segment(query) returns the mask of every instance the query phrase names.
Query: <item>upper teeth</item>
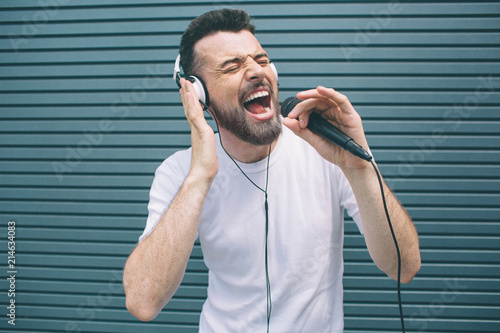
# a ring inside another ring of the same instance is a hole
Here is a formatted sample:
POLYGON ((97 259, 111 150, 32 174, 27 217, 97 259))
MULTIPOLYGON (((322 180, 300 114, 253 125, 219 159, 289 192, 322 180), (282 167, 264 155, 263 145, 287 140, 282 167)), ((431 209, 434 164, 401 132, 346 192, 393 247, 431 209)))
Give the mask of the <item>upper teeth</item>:
POLYGON ((250 96, 245 99, 244 103, 246 103, 253 100, 254 99, 262 97, 269 96, 269 92, 267 91, 261 91, 250 95, 250 96))

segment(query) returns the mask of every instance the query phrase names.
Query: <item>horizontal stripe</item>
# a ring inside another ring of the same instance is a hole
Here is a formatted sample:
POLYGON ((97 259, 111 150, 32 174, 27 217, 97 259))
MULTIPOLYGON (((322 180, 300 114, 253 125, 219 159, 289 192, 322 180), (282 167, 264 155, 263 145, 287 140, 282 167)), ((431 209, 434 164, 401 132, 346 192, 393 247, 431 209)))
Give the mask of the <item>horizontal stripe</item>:
MULTIPOLYGON (((208 274, 200 244, 196 240, 181 287, 157 318, 149 323, 140 322, 127 312, 122 282, 123 268, 146 223, 150 187, 157 167, 167 156, 190 146, 190 132, 176 86, 171 77, 182 33, 192 19, 205 11, 228 6, 245 8, 254 18, 257 37, 277 67, 280 77, 280 100, 317 85, 332 87, 346 95, 360 114, 370 147, 386 180, 413 219, 419 234, 423 267, 412 282, 401 287, 407 330, 432 333, 459 332, 498 332, 500 227, 499 155, 500 60, 500 2, 412 2, 261 0, 231 2, 217 1, 98 0, 4 0, 0 9, 0 226, 7 227, 7 221, 16 221, 16 263, 19 268, 16 331, 31 332, 79 331, 92 332, 198 332, 199 315, 207 294, 208 274)), ((349 216, 345 223, 344 260, 344 304, 346 333, 401 331, 395 282, 384 275, 371 260, 364 239, 349 216)), ((8 239, 1 239, 0 247, 6 248, 8 239)))

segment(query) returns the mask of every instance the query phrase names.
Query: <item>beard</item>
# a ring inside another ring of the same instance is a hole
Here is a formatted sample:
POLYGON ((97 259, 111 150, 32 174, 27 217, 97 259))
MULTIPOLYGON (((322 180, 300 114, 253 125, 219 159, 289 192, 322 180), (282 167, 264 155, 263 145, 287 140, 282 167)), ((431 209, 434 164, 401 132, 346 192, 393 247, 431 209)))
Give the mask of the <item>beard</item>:
MULTIPOLYGON (((282 131, 281 120, 278 115, 281 109, 279 101, 279 97, 277 91, 276 94, 270 86, 274 113, 272 118, 266 121, 255 124, 246 117, 247 110, 241 105, 236 107, 226 105, 212 101, 214 112, 219 125, 233 134, 241 140, 257 146, 269 145, 276 140, 280 136, 282 131)), ((257 85, 249 89, 251 90, 256 89, 261 85, 257 85)), ((244 93, 240 93, 240 101, 242 100, 244 93)))

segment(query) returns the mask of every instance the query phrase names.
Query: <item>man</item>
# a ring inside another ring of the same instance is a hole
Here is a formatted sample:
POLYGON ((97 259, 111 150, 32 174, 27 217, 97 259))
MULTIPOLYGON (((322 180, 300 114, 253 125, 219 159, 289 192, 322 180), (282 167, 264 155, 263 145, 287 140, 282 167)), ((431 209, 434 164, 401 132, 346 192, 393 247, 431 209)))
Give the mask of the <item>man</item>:
MULTIPOLYGON (((127 309, 140 320, 152 320, 172 297, 180 284, 195 240, 199 237, 209 274, 208 296, 200 318, 200 332, 264 332, 267 325, 270 332, 343 332, 342 281, 343 212, 346 208, 364 235, 370 255, 378 267, 394 280, 398 274, 397 254, 384 211, 377 177, 371 165, 310 132, 306 127, 311 112, 318 112, 366 149, 367 145, 360 118, 346 97, 332 89, 320 87, 299 93, 297 97, 303 100, 281 124, 277 79, 267 54, 255 37, 247 13, 237 10, 217 10, 205 14, 194 20, 183 35, 180 54, 185 74, 201 77, 209 93, 209 106, 219 124, 220 142, 206 121, 192 83, 181 78, 180 95, 191 130, 192 148, 169 157, 158 169, 151 190, 148 223, 138 245, 129 258, 124 270, 127 309)), ((421 267, 417 233, 409 216, 384 184, 388 208, 401 252, 401 282, 409 282, 421 267)))

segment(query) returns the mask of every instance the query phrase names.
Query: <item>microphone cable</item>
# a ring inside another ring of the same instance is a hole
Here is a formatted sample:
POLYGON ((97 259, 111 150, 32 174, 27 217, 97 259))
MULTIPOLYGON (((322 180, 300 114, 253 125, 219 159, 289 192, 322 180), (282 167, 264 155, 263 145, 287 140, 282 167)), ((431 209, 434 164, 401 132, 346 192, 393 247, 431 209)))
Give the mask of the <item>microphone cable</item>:
POLYGON ((371 157, 370 162, 374 169, 376 173, 378 180, 382 197, 384 209, 393 240, 396 249, 397 255, 398 264, 397 283, 397 293, 399 310, 402 332, 405 333, 405 327, 401 296, 401 256, 399 247, 398 243, 393 227, 388 210, 384 192, 383 183, 380 173, 377 167, 373 161, 371 157))
MULTIPOLYGON (((383 185, 383 182, 379 171, 373 160, 373 157, 357 143, 351 138, 341 131, 336 127, 318 114, 313 112, 310 115, 307 127, 310 131, 322 137, 332 143, 342 148, 353 155, 371 163, 376 173, 380 187, 384 209, 394 243, 396 248, 398 264, 397 289, 399 309, 401 322, 402 332, 405 333, 404 321, 401 297, 401 256, 399 247, 388 211, 383 185)), ((283 116, 287 117, 294 107, 302 101, 296 97, 289 97, 283 101, 281 111, 283 116)))
MULTIPOLYGON (((272 147, 270 143, 267 160, 265 188, 263 189, 250 179, 235 160, 227 151, 223 145, 218 122, 212 110, 204 103, 200 101, 204 108, 211 116, 214 119, 219 137, 219 141, 223 150, 226 154, 233 162, 243 175, 259 190, 264 193, 265 197, 265 265, 267 305, 266 321, 267 333, 269 333, 270 321, 272 306, 271 291, 269 275, 268 260, 268 241, 269 225, 268 202, 268 194, 269 166, 272 147)), ((369 161, 374 169, 376 174, 380 188, 384 210, 396 250, 398 263, 397 284, 397 293, 400 321, 401 323, 402 333, 406 333, 405 328, 404 318, 401 295, 401 255, 399 245, 394 230, 388 209, 383 186, 383 182, 379 171, 372 158, 370 158, 369 161)))

